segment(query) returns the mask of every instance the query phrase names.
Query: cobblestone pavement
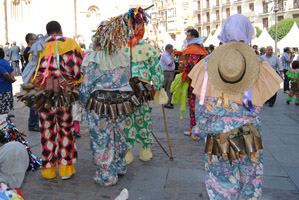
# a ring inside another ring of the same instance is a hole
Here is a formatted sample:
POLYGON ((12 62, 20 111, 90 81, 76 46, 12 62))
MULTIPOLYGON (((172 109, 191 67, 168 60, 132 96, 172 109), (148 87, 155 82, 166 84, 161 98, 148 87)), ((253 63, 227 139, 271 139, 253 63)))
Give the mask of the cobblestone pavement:
MULTIPOLYGON (((69 180, 62 180, 58 177, 51 180, 46 180, 41 177, 41 169, 34 172, 27 172, 21 191, 27 200, 68 200, 72 199, 93 200, 112 199, 118 195, 123 188, 128 188, 131 200, 185 200, 208 199, 204 183, 204 141, 193 141, 190 137, 182 135, 184 131, 188 130, 188 112, 184 113, 185 120, 179 120, 179 109, 176 105, 174 109, 170 109, 166 110, 170 140, 174 157, 173 162, 165 155, 156 142, 152 147, 153 155, 153 159, 149 162, 143 162, 138 159, 140 147, 138 144, 133 151, 135 158, 133 163, 128 166, 127 174, 120 178, 117 185, 110 187, 103 187, 96 183, 92 179, 95 169, 92 159, 88 130, 86 122, 81 123, 81 131, 82 137, 76 140, 79 154, 79 159, 75 166, 76 170, 76 174, 69 180)), ((299 108, 292 105, 290 112, 286 112, 286 107, 282 93, 278 97, 278 102, 272 110, 268 107, 263 108, 262 114, 262 118, 264 122, 263 127, 265 135, 265 170, 263 194, 262 200, 292 200, 299 199, 298 187, 299 183, 299 176, 298 172, 299 166, 298 142, 299 136, 298 130, 299 124, 297 120, 299 108), (290 140, 297 140, 294 142, 285 140, 280 144, 283 138, 277 139, 281 131, 286 129, 280 127, 280 124, 286 124, 290 121, 288 132, 292 132, 290 140), (275 151, 277 145, 280 149, 280 145, 290 145, 283 149, 275 151), (290 158, 283 160, 286 156, 293 156, 290 158), (280 115, 275 118, 275 113, 280 115), (274 131, 280 131, 276 135, 274 131)), ((24 108, 21 103, 15 101, 15 109, 13 112, 16 116, 13 121, 19 129, 27 134, 27 140, 34 154, 40 157, 40 135, 36 132, 31 132, 27 130, 28 108, 24 108)), ((167 151, 168 149, 162 113, 160 106, 152 106, 153 131, 167 151)))

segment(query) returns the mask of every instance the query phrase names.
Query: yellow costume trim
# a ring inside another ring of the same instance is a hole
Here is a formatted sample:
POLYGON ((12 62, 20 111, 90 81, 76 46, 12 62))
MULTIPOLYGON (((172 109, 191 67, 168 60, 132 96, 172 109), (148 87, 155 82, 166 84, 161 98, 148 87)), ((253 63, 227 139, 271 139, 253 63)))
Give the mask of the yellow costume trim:
POLYGON ((81 73, 80 79, 76 81, 75 79, 74 81, 74 85, 79 84, 82 82, 83 78, 83 74, 81 73))
POLYGON ((140 151, 140 160, 144 161, 145 162, 151 160, 152 156, 153 156, 150 148, 144 149, 142 148, 140 151))
MULTIPOLYGON (((138 62, 147 61, 149 58, 154 57, 158 57, 160 56, 160 52, 159 51, 155 46, 148 44, 142 44, 140 45, 136 45, 136 46, 132 48, 132 62, 138 62)), ((129 57, 130 55, 130 48, 126 46, 122 49, 129 57)))
POLYGON ((59 176, 64 177, 70 176, 76 172, 74 166, 75 165, 64 165, 60 164, 59 167, 59 176))
POLYGON ((56 165, 55 167, 47 168, 42 168, 42 177, 46 179, 52 179, 56 177, 56 165))
MULTIPOLYGON (((83 52, 80 47, 76 42, 76 41, 70 38, 68 38, 64 41, 59 41, 58 44, 58 50, 60 55, 61 55, 73 50, 78 50, 83 56, 83 52)), ((49 46, 49 42, 45 43, 45 48, 44 50, 40 52, 40 57, 49 56, 50 50, 49 46)), ((52 44, 52 53, 53 55, 57 55, 56 48, 56 41, 53 41, 52 44)))
POLYGON ((154 98, 153 104, 154 103, 156 105, 163 104, 167 104, 169 99, 164 89, 159 90, 161 91, 156 91, 154 98))
POLYGON ((125 157, 126 163, 127 165, 132 163, 134 159, 134 157, 131 150, 130 150, 126 153, 125 157))

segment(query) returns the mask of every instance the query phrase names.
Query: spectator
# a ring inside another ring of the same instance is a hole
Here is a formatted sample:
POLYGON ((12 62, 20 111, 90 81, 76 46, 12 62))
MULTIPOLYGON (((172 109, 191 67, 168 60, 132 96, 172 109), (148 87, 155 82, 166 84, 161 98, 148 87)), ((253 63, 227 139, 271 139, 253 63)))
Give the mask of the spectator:
POLYGON ((20 59, 22 68, 21 69, 23 72, 24 64, 24 56, 25 46, 24 48, 22 41, 20 44, 20 59))
POLYGON ((257 45, 253 45, 252 47, 254 51, 256 54, 257 55, 259 55, 258 48, 258 46, 257 45))
POLYGON ((262 47, 260 49, 260 54, 261 56, 266 54, 266 48, 262 47))
POLYGON ((289 78, 286 74, 287 71, 291 69, 291 67, 290 67, 294 57, 295 56, 291 54, 290 49, 291 48, 287 47, 283 49, 285 50, 284 51, 281 57, 281 62, 284 75, 284 92, 287 93, 289 92, 290 87, 289 78))
MULTIPOLYGON (((28 129, 29 131, 33 131, 40 132, 41 130, 39 127, 39 119, 38 114, 34 108, 30 107, 29 117, 28 124, 28 129)), ((36 35, 32 33, 28 33, 25 37, 26 43, 27 43, 27 47, 25 48, 23 56, 24 58, 24 68, 21 70, 23 71, 29 61, 28 59, 29 57, 29 53, 28 53, 31 47, 35 42, 37 38, 37 36, 36 35)))
POLYGON ((16 42, 14 41, 12 44, 12 48, 11 46, 9 53, 10 51, 9 59, 12 63, 12 67, 14 68, 15 72, 15 73, 17 76, 21 75, 20 66, 19 68, 20 54, 20 47, 18 46, 16 46, 16 42))
MULTIPOLYGON (((273 48, 270 46, 269 45, 266 49, 266 54, 262 56, 263 59, 268 62, 271 66, 278 74, 281 73, 282 75, 283 71, 279 58, 275 55, 273 53, 273 48)), ((275 103, 277 95, 277 93, 276 93, 265 103, 269 103, 269 107, 273 107, 275 103)))
POLYGON ((174 54, 173 47, 171 44, 167 44, 165 48, 165 50, 162 54, 160 59, 160 63, 162 67, 164 76, 164 88, 166 92, 169 99, 168 98, 168 102, 165 106, 165 108, 169 108, 171 109, 173 108, 173 104, 171 104, 172 94, 170 91, 171 84, 174 78, 175 63, 174 62, 174 54))
POLYGON ((3 48, 5 55, 4 59, 8 61, 9 61, 10 52, 9 43, 10 42, 6 42, 5 45, 5 47, 3 48))
POLYGON ((12 83, 15 82, 14 75, 14 69, 9 65, 8 61, 4 59, 4 50, 2 49, 0 49, 0 114, 6 114, 14 107, 13 100, 12 83))

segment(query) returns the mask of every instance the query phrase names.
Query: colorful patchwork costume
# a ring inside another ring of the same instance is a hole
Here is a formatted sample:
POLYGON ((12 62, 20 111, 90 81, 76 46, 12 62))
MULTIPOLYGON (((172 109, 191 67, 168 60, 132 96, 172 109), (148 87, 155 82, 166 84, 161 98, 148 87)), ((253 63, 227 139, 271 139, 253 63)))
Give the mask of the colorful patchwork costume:
POLYGON ((289 78, 291 82, 291 88, 288 94, 289 95, 286 100, 288 104, 293 101, 293 96, 295 96, 296 97, 295 102, 296 105, 299 105, 299 69, 290 69, 286 74, 289 78))
MULTIPOLYGON (((126 55, 130 55, 130 47, 132 51, 132 68, 131 70, 133 81, 135 77, 144 84, 148 84, 148 85, 152 82, 153 87, 156 92, 154 99, 154 104, 163 104, 167 103, 168 98, 166 93, 163 88, 164 82, 164 77, 162 68, 159 62, 158 58, 160 54, 157 48, 149 44, 141 39, 144 34, 144 24, 137 24, 135 31, 135 37, 131 40, 132 44, 132 48, 129 42, 128 45, 123 51, 128 54, 126 55)), ((142 106, 138 108, 132 115, 127 118, 125 131, 127 138, 127 142, 129 146, 129 150, 133 148, 136 142, 142 144, 142 148, 140 152, 140 159, 144 161, 149 161, 152 157, 152 153, 150 149, 153 143, 152 131, 152 127, 151 112, 149 106, 149 99, 142 102, 142 106)), ((129 165, 133 160, 133 155, 130 150, 126 156, 126 160, 129 165)), ((132 86, 133 90, 136 91, 136 87, 132 86)))
POLYGON ((41 133, 42 155, 42 176, 47 179, 56 178, 56 166, 59 165, 59 175, 62 177, 69 177, 76 172, 74 166, 78 157, 77 150, 73 134, 74 129, 72 115, 72 108, 71 104, 78 99, 79 92, 74 86, 74 81, 80 80, 82 75, 80 68, 82 61, 82 52, 80 47, 73 39, 67 38, 55 34, 46 38, 37 41, 31 48, 32 52, 38 51, 39 57, 35 71, 35 75, 31 76, 31 82, 23 85, 23 89, 28 91, 17 96, 28 106, 35 108, 39 113, 41 133))
MULTIPOLYGON (((181 80, 184 82, 188 79, 188 74, 193 68, 202 58, 208 54, 201 42, 195 42, 200 38, 194 38, 194 43, 192 40, 188 42, 188 44, 187 48, 183 51, 183 55, 185 55, 184 69, 181 80)), ((189 132, 191 133, 192 128, 196 125, 195 116, 195 96, 193 93, 193 89, 191 85, 192 81, 189 81, 188 94, 189 107, 190 121, 190 128, 189 132)))

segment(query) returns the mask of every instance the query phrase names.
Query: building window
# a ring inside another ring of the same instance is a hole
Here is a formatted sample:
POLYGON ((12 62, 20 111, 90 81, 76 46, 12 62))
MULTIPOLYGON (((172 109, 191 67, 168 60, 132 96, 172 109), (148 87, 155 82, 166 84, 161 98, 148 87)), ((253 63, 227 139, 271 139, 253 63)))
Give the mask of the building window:
POLYGON ((268 28, 268 18, 264 18, 262 19, 263 21, 263 28, 269 29, 268 28))
POLYGON ((250 11, 254 11, 254 3, 250 3, 249 5, 249 9, 250 11))
POLYGON ((299 18, 299 14, 293 14, 293 18, 299 18))
POLYGON ((201 34, 201 27, 198 27, 198 32, 200 36, 201 34))
POLYGON ((219 6, 219 0, 216 0, 216 6, 219 6))
POLYGON ((237 10, 238 14, 241 14, 242 13, 242 9, 241 6, 237 6, 237 10))
POLYGON ((216 29, 220 26, 217 24, 216 27, 216 29))
POLYGON ((209 2, 209 0, 206 0, 206 7, 209 8, 210 7, 209 2))
POLYGON ((230 8, 226 8, 226 18, 229 18, 230 16, 230 8))
POLYGON ((201 4, 200 3, 202 2, 198 1, 197 4, 198 2, 198 10, 201 10, 201 4))
POLYGON ((284 16, 278 16, 278 21, 280 21, 284 19, 284 16))
POLYGON ((211 34, 210 33, 210 26, 207 26, 207 35, 211 34))
POLYGON ((263 8, 263 13, 267 13, 268 11, 268 4, 264 1, 262 2, 263 8))
POLYGON ((278 8, 281 10, 285 9, 284 8, 283 4, 283 0, 278 0, 278 8))
POLYGON ((299 8, 299 0, 294 0, 293 3, 293 9, 299 8))
POLYGON ((207 22, 210 22, 210 15, 208 11, 206 14, 207 22))
POLYGON ((201 16, 202 15, 198 14, 198 23, 201 23, 201 16))
POLYGON ((217 21, 220 20, 219 10, 216 10, 216 19, 217 21))

